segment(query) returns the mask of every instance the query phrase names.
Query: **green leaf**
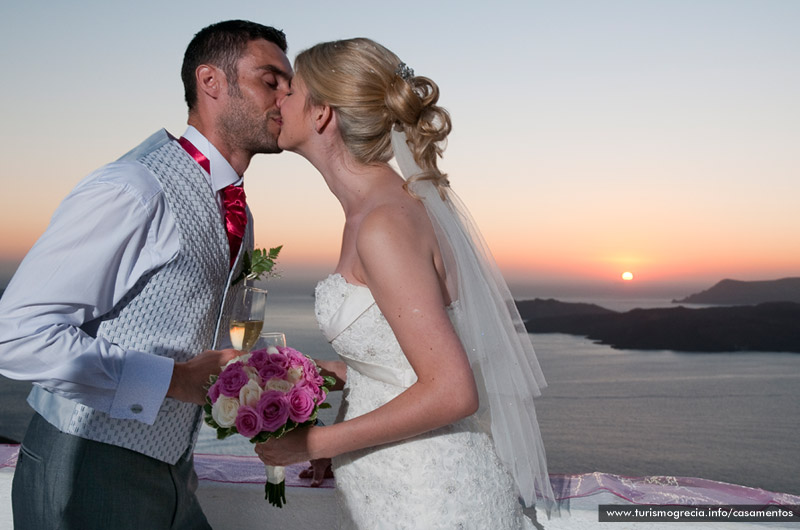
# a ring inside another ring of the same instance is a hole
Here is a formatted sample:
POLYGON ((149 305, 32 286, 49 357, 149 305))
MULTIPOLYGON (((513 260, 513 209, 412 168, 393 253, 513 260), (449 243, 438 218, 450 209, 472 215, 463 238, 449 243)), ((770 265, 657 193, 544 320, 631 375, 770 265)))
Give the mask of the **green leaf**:
POLYGON ((255 249, 251 252, 245 252, 242 262, 242 272, 231 284, 235 284, 243 279, 248 280, 260 280, 265 274, 267 278, 278 275, 273 271, 277 259, 282 248, 282 244, 281 246, 270 248, 269 250, 261 249, 255 249))

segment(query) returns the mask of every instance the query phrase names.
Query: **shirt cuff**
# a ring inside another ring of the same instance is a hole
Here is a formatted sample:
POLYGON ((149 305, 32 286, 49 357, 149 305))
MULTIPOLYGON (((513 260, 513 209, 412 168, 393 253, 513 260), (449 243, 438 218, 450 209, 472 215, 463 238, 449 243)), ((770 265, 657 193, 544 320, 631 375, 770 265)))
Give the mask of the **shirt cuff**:
POLYGON ((134 419, 149 425, 153 425, 169 388, 174 366, 174 360, 166 357, 130 350, 126 354, 121 376, 119 383, 110 411, 112 417, 123 419, 134 419))

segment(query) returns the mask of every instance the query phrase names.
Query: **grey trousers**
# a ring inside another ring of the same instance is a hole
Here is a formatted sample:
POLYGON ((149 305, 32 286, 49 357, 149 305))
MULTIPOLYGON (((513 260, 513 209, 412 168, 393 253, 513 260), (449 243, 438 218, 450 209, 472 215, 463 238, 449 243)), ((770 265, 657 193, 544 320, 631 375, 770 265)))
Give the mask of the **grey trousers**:
POLYGON ((22 443, 12 485, 12 504, 15 530, 143 530, 201 530, 210 528, 196 498, 197 479, 190 451, 174 466, 126 449, 62 433, 37 414, 33 418, 22 443))

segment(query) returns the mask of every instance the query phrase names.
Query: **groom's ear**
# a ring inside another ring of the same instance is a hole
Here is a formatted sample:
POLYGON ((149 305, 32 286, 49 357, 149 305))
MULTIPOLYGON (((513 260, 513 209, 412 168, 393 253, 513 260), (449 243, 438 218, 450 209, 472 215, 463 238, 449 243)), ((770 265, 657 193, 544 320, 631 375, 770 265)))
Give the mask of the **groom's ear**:
POLYGON ((313 117, 316 133, 322 133, 331 123, 335 122, 335 115, 332 109, 329 105, 315 105, 313 109, 313 117))
POLYGON ((198 93, 199 98, 201 91, 213 99, 217 99, 226 81, 224 74, 221 70, 211 65, 204 64, 197 67, 195 74, 198 93))

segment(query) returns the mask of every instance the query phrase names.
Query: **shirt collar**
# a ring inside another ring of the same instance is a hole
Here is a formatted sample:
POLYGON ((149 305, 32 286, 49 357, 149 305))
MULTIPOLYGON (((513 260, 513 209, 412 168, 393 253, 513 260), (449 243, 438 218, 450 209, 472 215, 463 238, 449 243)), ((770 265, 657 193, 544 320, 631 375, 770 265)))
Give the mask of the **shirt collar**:
POLYGON ((227 160, 223 157, 212 143, 195 128, 189 125, 183 135, 189 141, 204 155, 209 159, 210 165, 210 173, 209 178, 212 189, 216 192, 232 184, 241 185, 244 178, 238 175, 227 160))

